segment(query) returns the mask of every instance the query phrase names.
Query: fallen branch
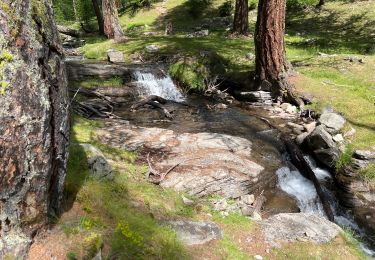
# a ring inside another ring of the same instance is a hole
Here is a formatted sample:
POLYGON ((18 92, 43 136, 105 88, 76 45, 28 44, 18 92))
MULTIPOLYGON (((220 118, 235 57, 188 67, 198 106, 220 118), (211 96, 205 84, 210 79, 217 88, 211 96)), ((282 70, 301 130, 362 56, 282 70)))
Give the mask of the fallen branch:
POLYGON ((59 25, 57 25, 58 32, 59 32, 66 35, 74 37, 80 37, 81 35, 81 33, 80 32, 76 30, 65 26, 59 25))
POLYGON ((152 95, 147 98, 141 101, 136 103, 131 106, 131 111, 136 111, 137 109, 146 105, 149 105, 153 107, 157 108, 162 112, 164 116, 170 119, 173 119, 173 117, 169 111, 164 107, 161 105, 167 103, 167 100, 161 97, 154 95, 152 95))
POLYGON ((153 168, 149 157, 150 153, 148 153, 147 157, 148 167, 149 165, 149 170, 146 175, 147 178, 151 183, 159 185, 171 171, 173 171, 175 168, 184 163, 191 160, 200 159, 198 158, 200 157, 187 159, 177 163, 164 172, 160 172, 153 168))

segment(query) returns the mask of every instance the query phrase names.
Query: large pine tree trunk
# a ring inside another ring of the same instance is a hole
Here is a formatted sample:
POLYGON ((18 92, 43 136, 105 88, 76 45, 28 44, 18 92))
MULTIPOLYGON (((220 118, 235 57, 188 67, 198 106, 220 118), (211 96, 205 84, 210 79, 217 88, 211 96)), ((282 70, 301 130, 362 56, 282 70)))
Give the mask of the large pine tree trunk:
POLYGON ((65 67, 62 56, 58 33, 53 18, 53 12, 49 0, 1 0, 0 9, 0 158, 0 259, 4 259, 7 254, 18 256, 22 259, 27 252, 33 235, 48 221, 48 215, 56 215, 59 211, 66 169, 67 155, 67 146, 69 135, 68 112, 69 108, 65 67))
POLYGON ((104 35, 104 22, 101 8, 100 7, 98 0, 92 0, 92 2, 97 19, 98 24, 99 32, 100 35, 104 35))
POLYGON ((267 91, 271 91, 273 99, 277 100, 290 102, 300 106, 303 105, 299 99, 295 96, 293 87, 287 80, 289 65, 286 59, 284 41, 286 3, 285 0, 260 0, 258 6, 258 14, 255 35, 256 61, 256 81, 261 90, 267 91))
POLYGON ((233 24, 233 32, 242 35, 248 35, 248 11, 249 13, 248 6, 248 0, 236 0, 235 11, 234 19, 233 24))
POLYGON ((119 22, 118 13, 115 0, 102 0, 102 7, 104 23, 104 33, 109 39, 113 39, 117 40, 122 39, 124 35, 121 27, 119 22))

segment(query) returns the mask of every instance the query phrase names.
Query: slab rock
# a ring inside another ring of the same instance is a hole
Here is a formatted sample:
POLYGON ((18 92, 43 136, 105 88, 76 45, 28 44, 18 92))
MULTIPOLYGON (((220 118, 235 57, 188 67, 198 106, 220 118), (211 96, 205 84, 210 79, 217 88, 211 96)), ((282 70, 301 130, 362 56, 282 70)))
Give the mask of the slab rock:
POLYGON ((167 154, 165 157, 152 160, 153 167, 162 173, 178 163, 182 163, 166 176, 160 186, 173 188, 178 191, 182 192, 186 192, 191 195, 202 196, 212 194, 218 194, 227 198, 237 198, 243 195, 251 193, 255 189, 264 168, 253 161, 251 154, 251 142, 246 139, 223 134, 201 132, 203 133, 184 133, 180 134, 170 130, 158 128, 150 128, 136 127, 115 123, 107 123, 107 126, 97 132, 97 137, 101 142, 112 146, 130 150, 139 150, 152 151, 167 154))
POLYGON ((215 223, 211 222, 198 222, 183 220, 178 221, 172 221, 168 222, 169 226, 176 231, 178 237, 184 244, 189 245, 198 245, 203 244, 215 240, 220 239, 224 236, 221 230, 215 223))
POLYGON ((107 58, 109 62, 116 63, 123 63, 124 61, 124 54, 121 52, 113 49, 109 49, 107 52, 107 58))
POLYGON ((317 244, 326 243, 338 236, 342 229, 334 223, 331 222, 326 219, 313 214, 299 213, 282 213, 273 216, 261 222, 263 232, 266 240, 268 242, 274 246, 279 246, 283 242, 309 241, 317 244))

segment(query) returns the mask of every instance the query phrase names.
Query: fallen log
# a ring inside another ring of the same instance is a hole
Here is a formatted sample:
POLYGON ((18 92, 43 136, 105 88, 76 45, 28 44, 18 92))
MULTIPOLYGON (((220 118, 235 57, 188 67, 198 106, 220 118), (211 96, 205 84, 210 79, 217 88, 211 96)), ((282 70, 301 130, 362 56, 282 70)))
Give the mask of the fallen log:
POLYGON ((57 28, 59 33, 74 37, 80 37, 81 35, 81 33, 77 30, 67 27, 68 26, 57 25, 57 28))
POLYGON ((267 119, 255 114, 251 115, 261 120, 267 124, 270 128, 275 129, 281 134, 280 138, 284 145, 293 165, 295 166, 304 177, 312 181, 323 206, 323 208, 327 216, 330 221, 334 221, 334 217, 333 212, 327 197, 323 191, 319 181, 315 175, 310 165, 303 155, 303 153, 296 143, 292 139, 288 137, 284 134, 275 126, 267 119))
POLYGON ((78 89, 69 89, 70 92, 75 93, 81 94, 90 97, 96 97, 104 100, 110 104, 115 106, 116 102, 114 102, 109 98, 101 93, 95 90, 89 90, 84 88, 80 88, 78 89))
POLYGON ((167 100, 159 96, 153 95, 151 95, 145 99, 132 105, 131 107, 131 111, 136 111, 137 109, 146 105, 149 105, 155 108, 159 109, 159 111, 161 111, 166 118, 173 119, 173 117, 171 113, 164 107, 161 105, 167 103, 167 100))

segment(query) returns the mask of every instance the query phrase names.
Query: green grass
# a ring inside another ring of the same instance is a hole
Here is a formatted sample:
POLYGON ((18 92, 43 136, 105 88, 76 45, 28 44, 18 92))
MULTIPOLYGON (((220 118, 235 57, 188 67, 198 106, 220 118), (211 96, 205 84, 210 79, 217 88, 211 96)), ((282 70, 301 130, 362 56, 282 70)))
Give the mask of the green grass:
POLYGON ((338 159, 335 164, 335 167, 337 171, 348 165, 352 163, 353 148, 352 145, 348 145, 345 149, 343 153, 341 153, 338 159))
POLYGON ((75 81, 69 82, 70 85, 75 88, 80 88, 78 87, 87 88, 108 87, 119 87, 123 86, 123 80, 119 77, 115 77, 108 79, 102 79, 98 77, 90 77, 92 78, 87 78, 81 81, 75 81))
POLYGON ((371 185, 374 189, 375 187, 375 164, 373 163, 369 165, 364 169, 360 171, 360 174, 361 178, 371 185))

